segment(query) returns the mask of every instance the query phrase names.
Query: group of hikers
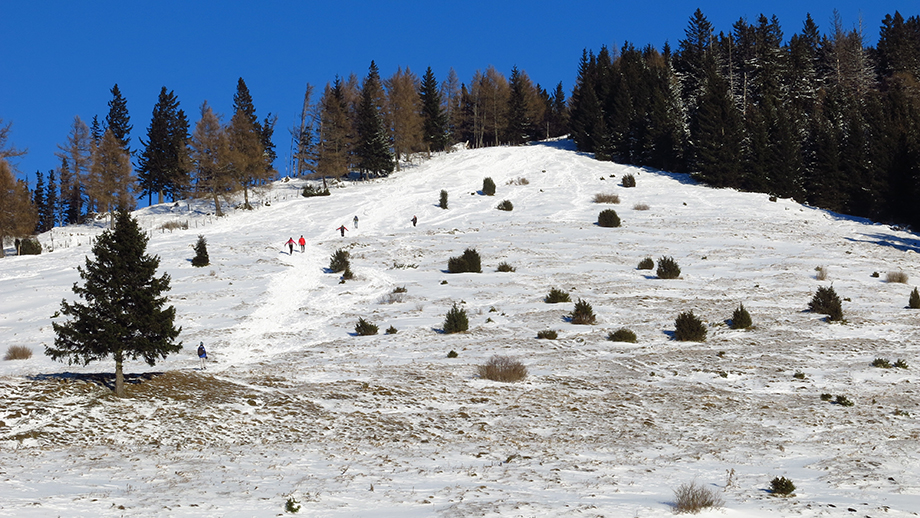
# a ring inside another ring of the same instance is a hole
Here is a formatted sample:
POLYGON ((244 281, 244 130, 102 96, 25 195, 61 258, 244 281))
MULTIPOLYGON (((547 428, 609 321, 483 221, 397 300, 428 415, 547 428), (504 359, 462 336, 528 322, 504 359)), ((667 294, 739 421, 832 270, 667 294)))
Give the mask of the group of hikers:
MULTIPOLYGON (((302 234, 299 239, 295 241, 292 236, 285 244, 289 247, 289 254, 293 255, 294 246, 299 244, 301 253, 305 251, 306 240, 302 234)), ((341 233, 341 237, 345 238, 345 233, 349 229, 343 225, 335 229, 341 233)), ((356 214, 353 219, 354 228, 358 228, 359 219, 356 214)), ((414 215, 410 221, 414 228, 417 224, 418 218, 414 215)))

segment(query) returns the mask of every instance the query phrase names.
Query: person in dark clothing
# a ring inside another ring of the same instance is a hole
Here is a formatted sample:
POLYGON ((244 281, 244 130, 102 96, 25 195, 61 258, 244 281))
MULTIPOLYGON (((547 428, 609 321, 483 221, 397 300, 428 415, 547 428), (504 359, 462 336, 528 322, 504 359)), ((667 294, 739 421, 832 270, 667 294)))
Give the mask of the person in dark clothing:
POLYGON ((417 216, 414 215, 412 219, 411 220, 414 228, 416 226, 417 222, 417 216))
POLYGON ((292 255, 293 253, 293 248, 295 244, 295 242, 292 237, 285 243, 289 246, 289 254, 292 255))
POLYGON ((336 229, 337 231, 338 229, 341 233, 341 237, 344 237, 345 233, 348 229, 343 225, 342 226, 336 229))
POLYGON ((200 361, 200 365, 201 369, 206 369, 205 363, 207 359, 207 353, 205 347, 201 341, 197 351, 200 361))

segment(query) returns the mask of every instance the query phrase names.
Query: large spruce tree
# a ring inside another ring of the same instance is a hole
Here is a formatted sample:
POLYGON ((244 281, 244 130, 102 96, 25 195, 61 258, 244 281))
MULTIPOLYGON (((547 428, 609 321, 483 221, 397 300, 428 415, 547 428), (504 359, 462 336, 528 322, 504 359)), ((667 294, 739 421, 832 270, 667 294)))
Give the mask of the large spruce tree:
POLYGON ((358 167, 364 174, 386 175, 393 171, 395 164, 383 116, 383 92, 378 69, 373 60, 370 65, 368 74, 362 86, 361 97, 357 112, 357 143, 355 149, 358 167))
POLYGON ((157 203, 162 204, 165 196, 169 196, 174 200, 179 195, 183 194, 189 185, 189 123, 183 110, 179 108, 179 102, 175 94, 162 87, 147 130, 147 142, 141 141, 145 148, 138 158, 138 178, 142 195, 148 196, 148 204, 152 204, 152 194, 157 194, 157 203))
POLYGON ((436 152, 443 151, 447 145, 448 139, 448 117, 442 105, 442 101, 437 82, 431 68, 428 67, 422 79, 419 91, 422 105, 423 133, 423 141, 429 154, 433 151, 436 152))
POLYGON ((55 360, 84 365, 110 357, 115 361, 115 392, 118 397, 125 396, 123 368, 123 361, 140 358, 151 366, 171 353, 178 352, 183 345, 174 341, 182 329, 174 326, 175 310, 173 306, 166 307, 170 278, 168 274, 155 277, 160 258, 146 254, 147 237, 139 228, 136 220, 125 211, 119 211, 114 228, 101 234, 92 249, 95 258, 91 260, 87 257, 85 267, 77 267, 84 286, 74 284, 72 291, 86 303, 63 301, 58 316, 67 317, 66 321, 52 323, 56 336, 53 345, 46 347, 45 354, 55 360))
POLYGON ((108 103, 109 111, 105 120, 105 127, 98 136, 101 137, 104 133, 105 129, 111 130, 123 149, 129 154, 131 153, 130 146, 130 132, 132 128, 128 111, 126 99, 123 97, 117 84, 116 83, 110 91, 113 97, 108 103))

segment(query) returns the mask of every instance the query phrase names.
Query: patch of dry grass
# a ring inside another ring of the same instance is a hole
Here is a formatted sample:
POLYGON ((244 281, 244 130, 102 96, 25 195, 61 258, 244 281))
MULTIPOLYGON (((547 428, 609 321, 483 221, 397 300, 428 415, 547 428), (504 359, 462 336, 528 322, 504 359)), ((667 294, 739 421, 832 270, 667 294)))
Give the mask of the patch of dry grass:
POLYGON ((505 356, 496 355, 491 357, 486 364, 478 366, 478 373, 481 378, 503 382, 515 382, 524 379, 527 375, 527 368, 519 361, 513 358, 505 356))
POLYGON ((638 203, 633 206, 633 210, 642 211, 649 210, 650 206, 648 204, 644 203, 638 203))
POLYGON ((9 347, 4 357, 4 361, 17 360, 23 360, 28 359, 32 357, 32 350, 26 346, 14 345, 9 347))
POLYGON ((599 193, 594 195, 593 201, 596 203, 620 204, 620 199, 618 195, 613 193, 599 193))
POLYGON ((685 513, 696 514, 707 508, 719 508, 723 506, 724 502, 723 498, 710 488, 693 481, 693 482, 683 484, 674 490, 675 496, 674 506, 675 512, 680 514, 685 513))
POLYGON ((889 271, 886 276, 886 281, 890 283, 908 283, 909 277, 907 273, 902 271, 889 271))

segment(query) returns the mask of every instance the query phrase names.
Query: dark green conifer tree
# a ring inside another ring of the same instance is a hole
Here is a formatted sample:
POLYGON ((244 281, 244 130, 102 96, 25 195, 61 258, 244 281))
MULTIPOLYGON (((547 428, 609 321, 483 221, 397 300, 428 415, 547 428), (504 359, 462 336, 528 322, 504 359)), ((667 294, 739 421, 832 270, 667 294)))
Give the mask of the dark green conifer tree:
POLYGON ((173 91, 167 92, 166 87, 162 87, 147 130, 147 142, 141 141, 145 148, 138 158, 138 177, 141 189, 141 196, 148 195, 148 204, 152 203, 152 194, 157 193, 159 203, 164 203, 164 196, 170 196, 174 201, 178 195, 183 194, 188 186, 191 164, 189 156, 189 123, 183 111, 179 107, 179 102, 173 91))
POLYGON ((35 172, 36 182, 34 190, 32 192, 32 203, 39 216, 37 217, 36 224, 35 233, 39 233, 44 232, 43 227, 42 213, 46 210, 45 188, 44 177, 40 170, 35 172))
POLYGON ((506 132, 507 141, 512 145, 519 145, 525 143, 531 136, 534 130, 533 123, 528 113, 525 85, 522 80, 522 76, 517 66, 513 66, 509 83, 510 92, 508 110, 508 118, 506 132))
POLYGON ((430 67, 428 67, 420 85, 419 92, 422 103, 423 135, 423 141, 429 153, 443 151, 448 143, 448 118, 443 108, 438 83, 430 67))
POLYGON ((728 83, 718 72, 713 62, 709 70, 704 87, 704 94, 700 97, 697 113, 691 124, 694 156, 693 166, 701 180, 716 187, 738 187, 742 163, 741 145, 737 136, 741 134, 743 129, 739 114, 730 95, 728 83))
POLYGON ((58 219, 58 194, 56 177, 56 173, 53 169, 48 172, 48 181, 45 192, 45 204, 44 211, 39 214, 40 222, 44 231, 51 230, 55 225, 55 223, 58 219))
POLYGON ((358 168, 365 174, 387 175, 395 169, 395 163, 393 153, 391 149, 382 112, 384 96, 376 64, 372 61, 370 65, 368 74, 361 89, 361 98, 356 112, 357 134, 358 139, 355 149, 358 168))
POLYGON ((110 91, 113 97, 108 103, 109 111, 105 120, 105 128, 102 129, 102 134, 107 129, 111 130, 116 139, 120 142, 123 149, 131 155, 130 142, 130 132, 132 128, 126 102, 119 89, 116 83, 110 91))
POLYGON ((123 366, 125 360, 141 358, 151 366, 171 353, 181 350, 182 344, 174 342, 182 329, 174 326, 175 310, 173 306, 166 307, 170 278, 168 274, 155 277, 160 258, 146 254, 147 238, 127 211, 119 211, 113 229, 105 231, 99 236, 93 248, 94 259, 86 258, 85 267, 78 268, 83 285, 74 284, 72 291, 86 303, 62 301, 61 310, 54 317, 64 316, 69 320, 52 323, 56 335, 53 346, 46 346, 45 354, 56 360, 85 365, 111 356, 115 362, 115 392, 118 397, 125 396, 123 366))

